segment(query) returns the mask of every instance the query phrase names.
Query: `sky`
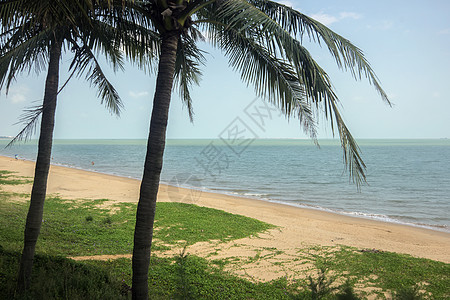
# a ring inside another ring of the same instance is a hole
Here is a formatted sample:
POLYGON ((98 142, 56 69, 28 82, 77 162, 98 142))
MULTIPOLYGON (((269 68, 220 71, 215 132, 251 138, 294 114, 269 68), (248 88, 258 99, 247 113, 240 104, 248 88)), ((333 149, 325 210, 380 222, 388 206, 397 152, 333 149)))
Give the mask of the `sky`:
MULTIPOLYGON (((387 106, 367 80, 355 81, 350 73, 338 69, 327 49, 305 41, 305 45, 316 60, 330 76, 341 103, 341 112, 352 134, 358 139, 375 138, 450 138, 450 20, 448 16, 450 1, 388 0, 371 1, 349 0, 292 0, 283 2, 321 22, 362 49, 394 106, 387 106)), ((231 69, 221 52, 203 43, 202 48, 208 52, 200 86, 193 87, 192 92, 194 112, 194 122, 190 123, 187 111, 176 91, 172 98, 167 138, 219 138, 227 128, 239 122, 249 128, 257 138, 307 138, 296 119, 287 120, 273 107, 264 105, 264 99, 256 98, 253 88, 242 82, 239 74, 231 69), (268 115, 263 124, 256 122, 249 112, 256 107, 260 108, 268 115)), ((113 73, 107 64, 103 64, 103 68, 124 102, 124 110, 119 118, 110 114, 97 97, 97 91, 81 78, 72 80, 59 96, 54 138, 59 139, 142 139, 147 138, 155 83, 155 74, 147 74, 127 64, 124 72, 113 73)), ((21 130, 21 124, 16 124, 23 110, 38 103, 42 99, 46 72, 38 74, 26 72, 15 81, 6 96, 4 88, 0 91, 0 136, 14 136, 21 130)), ((333 134, 328 121, 319 116, 319 138, 332 138, 333 134)), ((71 52, 63 56, 60 74, 60 85, 67 79, 71 52)))

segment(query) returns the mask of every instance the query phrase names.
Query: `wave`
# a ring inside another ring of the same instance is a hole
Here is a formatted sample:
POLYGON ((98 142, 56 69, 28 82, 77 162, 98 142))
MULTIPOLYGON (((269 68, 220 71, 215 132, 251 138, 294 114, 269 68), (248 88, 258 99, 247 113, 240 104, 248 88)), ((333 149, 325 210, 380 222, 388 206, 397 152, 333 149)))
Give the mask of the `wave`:
MULTIPOLYGON (((177 185, 177 187, 192 189, 197 191, 201 191, 215 193, 232 196, 236 196, 246 198, 253 199, 297 207, 301 208, 317 210, 332 213, 354 217, 368 219, 390 223, 423 228, 446 232, 450 232, 450 228, 446 225, 433 224, 429 224, 418 222, 413 222, 403 221, 397 218, 388 215, 355 211, 347 211, 338 209, 334 209, 305 203, 295 203, 291 201, 286 201, 273 199, 269 193, 259 193, 250 191, 247 189, 234 189, 230 187, 218 188, 195 187, 188 185, 177 185)), ((170 183, 164 183, 170 185, 170 183)))

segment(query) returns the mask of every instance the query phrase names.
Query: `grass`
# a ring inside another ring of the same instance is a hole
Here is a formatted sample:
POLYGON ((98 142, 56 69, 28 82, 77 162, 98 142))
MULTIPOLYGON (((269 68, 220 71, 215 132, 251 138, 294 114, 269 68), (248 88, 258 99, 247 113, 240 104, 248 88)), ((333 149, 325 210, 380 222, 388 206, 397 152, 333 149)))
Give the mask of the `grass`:
MULTIPOLYGON (((41 254, 70 256, 128 254, 132 254, 132 244, 135 222, 136 205, 129 203, 116 204, 112 214, 110 209, 98 208, 108 200, 73 201, 61 199, 57 197, 46 198, 43 223, 36 251, 41 254)), ((219 210, 180 203, 158 203, 155 221, 155 242, 152 250, 164 250, 176 245, 191 245, 197 242, 213 240, 225 241, 250 236, 274 227, 269 224, 238 215, 230 214, 219 210)), ((20 251, 23 239, 22 233, 28 208, 26 202, 0 201, 0 243, 6 251, 20 251), (10 230, 16 228, 21 230, 10 230)), ((0 192, 0 198, 6 198, 8 193, 0 192)))
POLYGON ((319 269, 326 269, 337 282, 345 282, 343 289, 346 284, 350 287, 359 289, 358 294, 364 299, 369 296, 377 296, 381 299, 385 299, 386 294, 391 296, 398 294, 416 294, 417 298, 398 298, 402 299, 450 299, 450 264, 423 258, 416 258, 409 255, 375 250, 363 250, 345 246, 317 246, 300 250, 298 256, 311 262, 319 269))
POLYGON ((414 286, 418 284, 420 289, 423 289, 427 294, 432 295, 436 299, 450 299, 450 264, 443 263, 421 258, 414 258, 408 255, 403 255, 389 252, 373 251, 366 251, 362 252, 349 247, 344 247, 335 253, 334 258, 328 261, 328 266, 336 272, 350 274, 353 276, 353 282, 365 283, 365 285, 376 286, 384 290, 395 290, 399 291, 405 288, 414 286))
MULTIPOLYGON (((364 293, 360 294, 361 298, 357 298, 352 291, 351 280, 339 285, 334 285, 337 294, 325 294, 317 284, 319 279, 312 279, 313 283, 306 283, 302 281, 293 282, 283 277, 279 279, 264 283, 252 282, 233 276, 216 267, 206 259, 195 256, 181 254, 174 257, 164 258, 152 256, 150 264, 149 273, 149 283, 151 294, 151 299, 365 299, 364 293), (316 286, 312 292, 306 285, 316 286)), ((131 260, 123 258, 109 261, 94 261, 76 262, 60 257, 37 255, 34 272, 31 299, 130 299, 131 269, 131 260)), ((11 253, 0 249, 0 288, 1 294, 0 299, 10 299, 13 292, 16 272, 19 260, 18 252, 11 253)), ((401 299, 448 299, 448 294, 438 294, 431 297, 424 297, 410 298, 411 294, 406 298, 401 299)), ((405 290, 404 286, 389 291, 405 290)), ((325 278, 328 282, 332 285, 332 279, 325 278)), ((385 299, 384 295, 380 293, 380 299, 385 299)), ((346 248, 344 251, 355 251, 346 248)), ((388 293, 389 300, 392 293, 388 293)))
POLYGON ((275 226, 253 219, 239 215, 229 213, 219 210, 189 204, 179 203, 158 203, 155 224, 157 233, 156 234, 157 238, 165 243, 174 244, 180 243, 190 245, 199 242, 213 240, 225 241, 243 238, 249 236, 256 235, 260 232, 276 227, 275 226))
MULTIPOLYGON (((292 288, 285 278, 267 283, 254 283, 231 275, 215 267, 205 259, 195 256, 181 254, 171 258, 166 258, 152 257, 149 272, 149 283, 152 297, 150 299, 292 299, 298 295, 298 291, 292 288)), ((119 259, 106 262, 92 261, 87 264, 114 271, 113 275, 127 285, 130 283, 131 277, 128 259, 119 259)))
MULTIPOLYGON (((316 246, 299 250, 294 260, 304 260, 324 271, 315 277, 312 269, 308 274, 298 274, 290 278, 285 277, 265 283, 252 282, 232 275, 224 270, 231 264, 243 263, 229 258, 209 260, 181 253, 172 257, 152 256, 149 271, 149 283, 153 299, 356 299, 353 289, 363 298, 371 294, 383 299, 396 294, 398 299, 450 299, 450 264, 393 253, 377 251, 362 251, 354 248, 341 246, 327 247, 316 246), (332 287, 336 294, 323 293, 327 287, 332 287), (368 293, 367 287, 375 289, 368 293)), ((33 285, 31 294, 22 299, 130 299, 131 260, 126 258, 109 261, 89 261, 77 262, 64 258, 70 256, 131 253, 136 206, 127 202, 104 209, 106 200, 74 201, 51 197, 46 200, 43 225, 37 246, 36 262, 33 272, 33 285)), ((254 235, 274 227, 267 223, 217 210, 182 203, 158 203, 157 210, 154 250, 177 248, 203 241, 227 241, 254 235)), ((28 207, 26 202, 10 200, 28 198, 29 195, 0 192, 0 299, 12 299, 23 239, 23 230, 28 207)), ((254 256, 244 262, 250 264, 264 259, 262 252, 257 252, 254 256)), ((261 249, 273 256, 284 254, 274 247, 261 249)), ((12 174, 1 172, 2 176, 8 175, 9 180, 16 180, 12 174)), ((275 262, 281 267, 287 262, 280 261, 275 262)))
MULTIPOLYGON (((32 284, 29 294, 21 297, 17 297, 17 299, 86 299, 128 299, 127 291, 123 292, 123 283, 115 279, 105 268, 101 268, 87 264, 78 263, 68 259, 60 257, 36 255, 33 269, 32 284)), ((0 248, 0 299, 14 299, 14 290, 20 257, 19 252, 12 252, 6 251, 0 248)))
MULTIPOLYGON (((164 258, 152 257, 149 272, 149 282, 151 294, 151 299, 270 299, 307 299, 309 295, 308 291, 296 289, 283 278, 269 283, 255 283, 238 278, 211 266, 207 260, 194 256, 179 255, 173 258, 164 258)), ((89 261, 81 263, 58 257, 37 255, 33 273, 31 293, 26 299, 130 299, 131 261, 127 259, 120 259, 109 261, 89 261)), ((0 249, 0 299, 12 299, 15 281, 15 274, 19 261, 19 256, 17 252, 8 252, 0 249)))
POLYGON ((14 172, 12 172, 4 170, 0 170, 0 185, 17 185, 31 183, 32 181, 24 177, 19 177, 14 175, 14 172))

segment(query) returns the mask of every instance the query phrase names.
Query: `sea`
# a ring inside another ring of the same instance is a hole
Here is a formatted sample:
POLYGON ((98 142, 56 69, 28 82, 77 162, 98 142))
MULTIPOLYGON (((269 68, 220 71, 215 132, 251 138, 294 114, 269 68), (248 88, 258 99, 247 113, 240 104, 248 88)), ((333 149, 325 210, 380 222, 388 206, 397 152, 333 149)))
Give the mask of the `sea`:
MULTIPOLYGON (((367 167, 367 183, 358 188, 351 181, 343 163, 343 155, 339 140, 319 140, 319 147, 309 140, 297 139, 259 139, 247 140, 202 139, 198 140, 167 140, 161 182, 172 186, 190 188, 198 195, 203 191, 232 195, 320 210, 341 214, 450 232, 450 139, 408 140, 404 139, 358 140, 363 159, 367 167)), ((146 140, 54 140, 52 164, 137 179, 141 179, 146 149, 146 140)), ((0 139, 0 155, 35 161, 37 150, 37 141, 20 143, 5 149, 8 139, 0 139)))

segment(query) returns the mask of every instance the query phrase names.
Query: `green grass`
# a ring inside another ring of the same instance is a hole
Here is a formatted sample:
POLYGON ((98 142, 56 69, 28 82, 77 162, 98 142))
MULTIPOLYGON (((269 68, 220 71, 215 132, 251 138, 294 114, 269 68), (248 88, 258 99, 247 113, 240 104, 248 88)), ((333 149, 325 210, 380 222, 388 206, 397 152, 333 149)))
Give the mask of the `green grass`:
MULTIPOLYGON (((149 270, 149 284, 151 299, 305 299, 310 299, 310 293, 305 290, 299 290, 287 282, 285 278, 266 283, 255 283, 238 278, 211 266, 207 260, 194 256, 179 255, 172 258, 164 258, 152 257, 149 270)), ((131 259, 120 259, 109 261, 88 261, 81 263, 58 257, 37 255, 33 272, 31 294, 21 299, 130 299, 131 269, 131 259)), ((5 251, 0 249, 0 299, 12 299, 15 281, 15 276, 19 261, 19 254, 5 251)))
POLYGON ((14 172, 12 172, 4 170, 0 170, 0 185, 17 185, 30 183, 33 182, 25 177, 14 176, 14 172))
MULTIPOLYGON (((150 264, 149 273, 149 285, 151 293, 151 299, 315 299, 312 292, 307 288, 305 281, 292 282, 283 277, 279 279, 264 283, 257 283, 235 277, 215 266, 205 259, 194 256, 180 254, 174 257, 164 258, 152 256, 150 264)), ((35 264, 31 299, 130 299, 131 271, 131 259, 120 259, 108 261, 94 261, 76 262, 59 257, 37 255, 35 264)), ((12 253, 0 250, 0 288, 1 294, 0 299, 10 299, 14 288, 15 274, 18 267, 19 257, 18 252, 12 253)), ((364 295, 360 298, 356 298, 353 293, 346 292, 354 298, 337 298, 335 294, 325 294, 319 299, 365 299, 364 295)), ((337 286, 335 293, 345 294, 345 289, 353 289, 347 282, 337 286)), ((448 295, 438 293, 425 299, 448 299, 448 295)), ((353 282, 362 276, 369 274, 370 270, 363 274, 351 274, 349 282, 353 282)), ((400 285, 399 288, 390 287, 388 295, 388 300, 393 291, 402 290, 410 286, 400 285)), ((350 255, 355 249, 343 249, 343 253, 350 255)), ((334 273, 333 277, 339 277, 336 273, 340 268, 334 269, 330 263, 331 269, 334 273)), ((341 262, 349 262, 347 256, 345 260, 336 259, 341 262)), ((380 294, 380 299, 384 299, 384 295, 380 294)), ((404 261, 408 266, 410 261, 404 261)), ((444 273, 439 276, 449 276, 444 273)), ((448 290, 448 286, 441 289, 448 290)), ((389 264, 387 261, 381 264, 389 264)), ((361 268, 365 267, 364 263, 361 268)))
MULTIPOLYGON (((131 253, 136 205, 127 203, 114 205, 113 210, 98 208, 108 200, 64 200, 51 196, 46 201, 43 224, 37 247, 36 263, 34 268, 32 293, 27 299, 128 299, 131 282, 131 259, 120 259, 109 261, 94 261, 74 262, 63 257, 70 256, 131 253)), ((374 287, 380 299, 401 290, 403 295, 420 294, 427 299, 450 299, 450 264, 393 253, 373 251, 362 252, 357 249, 348 247, 315 247, 299 249, 298 259, 305 259, 319 268, 328 269, 327 280, 334 278, 348 292, 353 287, 374 287)), ((236 262, 231 259, 215 259, 211 261, 198 257, 181 254, 174 257, 163 258, 152 255, 149 273, 152 299, 315 299, 307 285, 313 286, 304 274, 288 278, 283 278, 266 283, 256 283, 236 277, 224 271, 225 267, 236 262)), ((274 227, 267 223, 217 210, 187 204, 173 203, 158 203, 157 209, 154 251, 191 245, 197 242, 214 240, 227 241, 257 234, 274 227)), ((9 201, 13 199, 28 199, 29 195, 17 194, 0 191, 0 299, 11 299, 18 267, 20 253, 23 241, 23 231, 28 205, 26 201, 9 201)), ((275 247, 263 249, 273 251, 273 255, 284 254, 275 247)), ((263 259, 258 252, 254 259, 250 258, 247 263, 263 259)), ((359 289, 358 293, 364 298, 369 294, 359 289)), ((337 299, 332 295, 328 294, 322 299, 337 299)), ((276 263, 283 268, 283 261, 276 263)))
POLYGON ((401 290, 419 284, 420 288, 433 295, 435 299, 450 299, 450 264, 447 264, 427 259, 410 257, 412 256, 386 252, 368 251, 362 252, 350 247, 345 247, 335 253, 335 256, 328 261, 328 267, 337 272, 351 274, 353 278, 352 282, 365 282, 366 285, 376 286, 384 290, 401 290))
MULTIPOLYGON (((42 228, 36 250, 40 254, 74 256, 113 254, 131 254, 135 221, 136 205, 128 203, 116 204, 112 214, 109 209, 102 209, 98 207, 108 200, 93 200, 85 201, 63 200, 57 197, 46 198, 42 228)), ((168 245, 190 245, 197 242, 213 240, 228 240, 237 239, 257 234, 275 226, 249 218, 195 205, 179 203, 158 203, 155 221, 155 229, 153 250, 161 250, 168 249, 168 245)), ((0 201, 0 244, 8 251, 20 251, 23 239, 22 233, 28 208, 26 202, 0 201)), ((7 193, 0 191, 0 198, 7 197, 7 193)))
POLYGON ((227 241, 242 238, 253 235, 257 235, 258 233, 275 227, 275 226, 253 219, 239 215, 229 213, 219 210, 189 204, 179 203, 158 203, 155 224, 157 230, 156 237, 165 243, 174 244, 178 243, 190 245, 197 242, 213 240, 227 241))
MULTIPOLYGON (((40 299, 44 300, 57 299, 69 299, 73 300, 92 299, 128 299, 127 291, 124 288, 123 283, 112 276, 107 269, 94 266, 88 264, 78 263, 68 259, 60 257, 36 255, 33 268, 32 283, 29 294, 21 297, 16 297, 16 299, 40 299)), ((20 257, 19 252, 11 252, 2 250, 0 246, 0 300, 13 299, 16 280, 20 257)))
MULTIPOLYGON (((166 258, 152 257, 149 270, 149 286, 151 293, 151 299, 294 299, 299 295, 308 294, 304 291, 299 291, 292 287, 285 278, 267 283, 256 283, 235 277, 223 271, 209 263, 206 259, 194 256, 187 255, 180 255, 170 258, 166 258)), ((107 270, 113 270, 113 276, 128 285, 131 283, 130 259, 120 259, 106 262, 92 261, 87 263, 107 270)))

